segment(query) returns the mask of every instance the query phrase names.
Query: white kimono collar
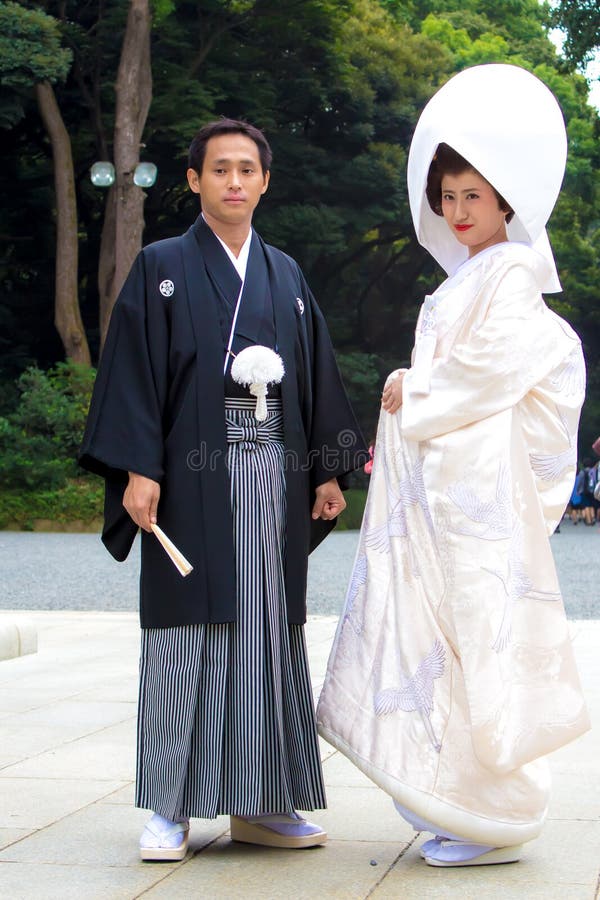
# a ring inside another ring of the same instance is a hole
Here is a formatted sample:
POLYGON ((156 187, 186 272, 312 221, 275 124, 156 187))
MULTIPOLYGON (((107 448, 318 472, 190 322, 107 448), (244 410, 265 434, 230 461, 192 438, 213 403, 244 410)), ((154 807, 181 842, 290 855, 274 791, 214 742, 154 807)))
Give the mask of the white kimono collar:
POLYGON ((484 269, 501 257, 522 263, 532 271, 540 287, 548 277, 548 260, 527 244, 515 242, 503 242, 487 248, 461 264, 454 273, 442 283, 432 295, 426 295, 420 311, 415 332, 415 351, 410 373, 410 389, 415 394, 429 395, 431 372, 437 344, 450 330, 477 298, 477 290, 467 282, 473 280, 479 283, 485 276, 484 269))
MULTIPOLYGON (((251 227, 247 237, 242 246, 239 255, 236 257, 224 241, 213 230, 213 232, 225 251, 229 259, 236 270, 243 284, 245 279, 253 231, 251 227)), ((203 214, 201 215, 206 224, 210 227, 207 222, 203 214)))

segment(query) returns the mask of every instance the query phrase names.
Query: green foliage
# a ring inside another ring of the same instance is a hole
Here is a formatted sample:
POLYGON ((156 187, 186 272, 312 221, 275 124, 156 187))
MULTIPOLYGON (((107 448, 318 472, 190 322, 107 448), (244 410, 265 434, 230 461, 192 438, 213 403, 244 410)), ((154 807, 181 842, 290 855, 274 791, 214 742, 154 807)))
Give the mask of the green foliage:
MULTIPOLYGON (((598 176, 600 169, 600 128, 597 113, 587 105, 588 84, 561 60, 547 34, 551 21, 547 5, 531 0, 152 0, 153 100, 144 136, 144 157, 157 163, 160 178, 145 200, 145 243, 182 232, 197 214, 198 205, 185 184, 186 151, 198 126, 221 115, 245 118, 264 128, 275 152, 270 188, 257 211, 256 227, 266 238, 299 260, 327 318, 349 390, 365 432, 370 433, 377 417, 379 392, 387 372, 408 361, 419 303, 440 280, 440 271, 416 242, 406 196, 406 157, 418 114, 437 87, 455 72, 478 62, 505 61, 523 65, 538 75, 556 93, 567 120, 570 148, 564 189, 549 227, 565 291, 550 301, 581 333, 591 373, 584 428, 600 392, 600 379, 593 374, 593 361, 600 356, 598 176)), ((12 441, 35 444, 34 435, 23 436, 10 417, 14 378, 33 362, 45 370, 61 357, 48 298, 53 293, 54 261, 52 170, 48 144, 29 90, 3 86, 0 74, 0 126, 4 127, 0 172, 0 230, 6 238, 0 260, 0 381, 9 388, 0 404, 12 441)), ((72 141, 76 169, 80 238, 80 296, 84 320, 92 346, 98 345, 96 270, 106 195, 89 185, 89 167, 95 159, 110 159, 114 112, 114 85, 128 3, 38 0, 21 4, 0 3, 22 26, 28 15, 41 16, 58 52, 68 47, 75 63, 55 92, 72 141)), ((56 446, 45 431, 36 453, 59 462, 54 476, 60 481, 66 457, 45 453, 56 446)), ((33 76, 25 55, 15 77, 31 85, 33 76)), ((563 0, 559 5, 587 9, 588 1, 563 0)), ((11 46, 0 57, 0 69, 11 61, 11 46)))
POLYGON ((591 358, 588 354, 587 369, 587 398, 583 409, 578 438, 578 449, 579 457, 593 456, 591 449, 593 443, 600 434, 600 361, 597 356, 591 358))
POLYGON ((20 97, 11 89, 7 89, 4 85, 0 84, 0 129, 7 129, 11 128, 19 122, 23 117, 25 113, 23 103, 20 97))
POLYGON ((58 364, 46 373, 36 367, 28 367, 18 380, 19 400, 15 410, 0 418, 0 479, 6 488, 39 489, 43 488, 56 489, 77 473, 75 458, 81 441, 94 378, 94 371, 70 362, 58 364))
POLYGON ((367 496, 367 492, 366 488, 352 488, 344 492, 344 496, 347 506, 343 513, 340 516, 336 525, 336 529, 340 531, 353 530, 358 530, 361 526, 367 496))
POLYGON ((597 0, 559 0, 552 12, 552 24, 565 33, 564 53, 568 60, 577 65, 582 66, 591 59, 594 51, 600 47, 600 7, 597 0))
POLYGON ((337 354, 337 361, 347 389, 352 398, 354 408, 357 415, 367 428, 374 430, 374 416, 378 411, 378 399, 380 392, 381 375, 379 358, 374 354, 355 352, 337 354))
POLYGON ((19 530, 99 530, 103 514, 104 488, 102 481, 94 478, 77 478, 67 480, 62 487, 53 489, 41 488, 37 490, 5 489, 0 490, 0 529, 7 528, 19 530))
POLYGON ((552 47, 545 30, 549 24, 547 11, 542 6, 527 0, 510 0, 498 3, 468 0, 427 0, 428 13, 421 25, 423 33, 442 42, 452 55, 452 69, 457 72, 466 66, 486 62, 511 62, 528 68, 550 88, 559 101, 567 124, 569 150, 564 186, 548 227, 564 291, 546 298, 553 308, 571 322, 581 336, 588 366, 588 391, 580 429, 582 446, 589 448, 594 431, 600 431, 599 408, 600 373, 596 361, 600 354, 600 312, 597 287, 600 274, 600 223, 596 214, 600 197, 600 122, 597 113, 587 102, 589 88, 582 75, 567 70, 552 47))
POLYGON ((61 46, 61 37, 57 21, 52 17, 37 9, 28 9, 15 2, 1 2, 0 7, 0 83, 7 86, 18 87, 26 87, 38 82, 48 81, 53 82, 64 81, 71 66, 72 54, 70 50, 61 46))
POLYGON ((152 21, 153 27, 157 27, 159 25, 175 10, 176 6, 175 0, 151 0, 152 21))

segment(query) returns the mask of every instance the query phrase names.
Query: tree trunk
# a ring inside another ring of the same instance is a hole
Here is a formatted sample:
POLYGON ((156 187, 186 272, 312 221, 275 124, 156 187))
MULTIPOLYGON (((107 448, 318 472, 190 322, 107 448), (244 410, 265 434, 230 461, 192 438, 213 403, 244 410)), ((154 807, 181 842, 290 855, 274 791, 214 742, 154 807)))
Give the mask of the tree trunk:
POLYGON ((100 354, 104 345, 113 306, 118 292, 115 289, 116 208, 117 198, 117 188, 114 184, 109 190, 107 195, 100 244, 98 271, 99 310, 100 342, 100 354))
POLYGON ((73 164, 70 139, 62 118, 52 86, 47 82, 36 84, 35 89, 39 110, 50 140, 52 149, 56 200, 56 227, 57 231, 55 273, 55 325, 62 341, 67 359, 90 366, 91 358, 79 307, 78 292, 78 221, 73 164))
POLYGON ((103 346, 112 308, 134 260, 142 245, 144 191, 133 184, 133 173, 140 160, 140 143, 152 97, 152 82, 150 48, 151 13, 148 0, 130 0, 128 16, 115 88, 116 94, 116 107, 113 151, 116 179, 107 199, 101 245, 98 278, 100 297, 100 314, 101 346, 103 346))

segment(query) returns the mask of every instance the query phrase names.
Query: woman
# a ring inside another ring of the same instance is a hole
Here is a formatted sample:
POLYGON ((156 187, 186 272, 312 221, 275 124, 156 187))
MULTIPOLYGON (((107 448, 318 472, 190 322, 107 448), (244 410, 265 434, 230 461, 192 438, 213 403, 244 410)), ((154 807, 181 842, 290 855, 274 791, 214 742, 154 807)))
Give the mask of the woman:
POLYGON ((515 66, 491 65, 465 70, 445 85, 425 108, 414 135, 408 167, 410 206, 419 240, 451 275, 421 307, 411 368, 392 373, 384 389, 375 460, 356 561, 318 709, 319 732, 393 797, 400 812, 414 827, 437 835, 421 847, 427 863, 438 867, 517 861, 523 843, 539 835, 549 802, 549 772, 544 756, 589 729, 548 539, 561 518, 573 485, 578 417, 583 399, 585 374, 580 342, 570 327, 544 304, 541 292, 561 290, 545 228, 560 187, 566 156, 565 126, 555 98, 534 76, 515 66))

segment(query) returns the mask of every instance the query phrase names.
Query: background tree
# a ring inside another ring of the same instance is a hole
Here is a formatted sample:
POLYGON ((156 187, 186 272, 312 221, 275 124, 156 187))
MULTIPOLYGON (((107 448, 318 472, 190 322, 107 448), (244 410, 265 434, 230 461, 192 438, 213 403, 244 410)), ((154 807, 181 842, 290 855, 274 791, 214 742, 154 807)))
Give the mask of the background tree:
MULTIPOLYGON (((299 259, 327 316, 344 373, 365 431, 371 432, 377 415, 377 393, 387 370, 407 362, 421 296, 440 282, 441 273, 415 239, 406 198, 406 154, 419 112, 438 86, 456 71, 479 62, 509 61, 530 68, 556 92, 565 113, 570 137, 570 154, 564 190, 549 227, 566 291, 550 302, 573 323, 583 338, 590 371, 590 391, 582 428, 583 445, 598 426, 593 404, 600 391, 593 369, 600 350, 596 287, 600 273, 598 225, 598 115, 587 103, 587 82, 559 57, 547 34, 552 25, 546 8, 534 0, 195 0, 153 0, 150 37, 153 98, 140 141, 145 144, 144 156, 157 164, 160 178, 146 197, 144 243, 181 232, 197 215, 197 202, 185 185, 186 152, 192 135, 207 119, 222 115, 245 118, 264 127, 275 151, 271 186, 257 212, 256 227, 269 239, 299 259)), ((89 185, 89 167, 95 159, 115 159, 116 80, 130 5, 112 0, 48 0, 37 3, 59 23, 62 44, 71 50, 74 61, 64 83, 56 82, 55 91, 73 147, 80 255, 79 295, 84 324, 96 359, 100 341, 99 296, 97 269, 107 197, 89 185)), ((61 348, 51 335, 45 312, 52 248, 47 141, 30 96, 0 93, 0 127, 9 123, 16 96, 25 113, 6 133, 0 152, 0 188, 10 200, 0 212, 0 228, 7 242, 0 264, 0 323, 10 326, 12 336, 3 343, 1 380, 9 387, 7 403, 15 403, 14 378, 32 361, 45 368, 61 357, 61 348)), ((101 284, 114 259, 111 242, 104 242, 101 284)))
POLYGON ((600 7, 597 0, 559 0, 551 15, 553 24, 565 34, 565 42, 563 48, 563 52, 568 61, 582 68, 590 60, 594 51, 600 49, 600 7))
POLYGON ((564 292, 546 297, 550 305, 573 325, 582 338, 588 369, 588 390, 580 430, 581 456, 590 455, 590 445, 600 432, 600 311, 597 296, 597 280, 600 273, 600 223, 597 212, 600 195, 600 123, 597 111, 588 104, 588 86, 585 78, 571 67, 567 68, 547 35, 553 22, 547 10, 534 0, 507 0, 497 3, 468 0, 434 0, 420 26, 422 32, 444 44, 453 55, 453 68, 457 71, 469 65, 490 62, 509 62, 525 67, 547 84, 559 101, 566 121, 569 145, 566 173, 562 190, 548 229, 555 253, 564 292))
POLYGON ((54 321, 63 343, 66 357, 80 363, 90 364, 90 353, 79 308, 78 289, 78 221, 71 142, 57 103, 52 83, 65 79, 71 63, 71 53, 62 47, 56 21, 40 11, 25 9, 16 3, 0 3, 0 74, 3 85, 19 90, 33 85, 40 114, 50 140, 54 165, 54 178, 56 201, 56 244, 54 321))
POLYGON ((115 87, 116 100, 113 151, 116 179, 107 197, 99 256, 98 274, 100 331, 101 346, 105 338, 113 306, 136 256, 142 248, 144 191, 133 183, 133 173, 140 160, 140 145, 152 97, 152 79, 150 51, 151 14, 149 0, 130 0, 115 87))

